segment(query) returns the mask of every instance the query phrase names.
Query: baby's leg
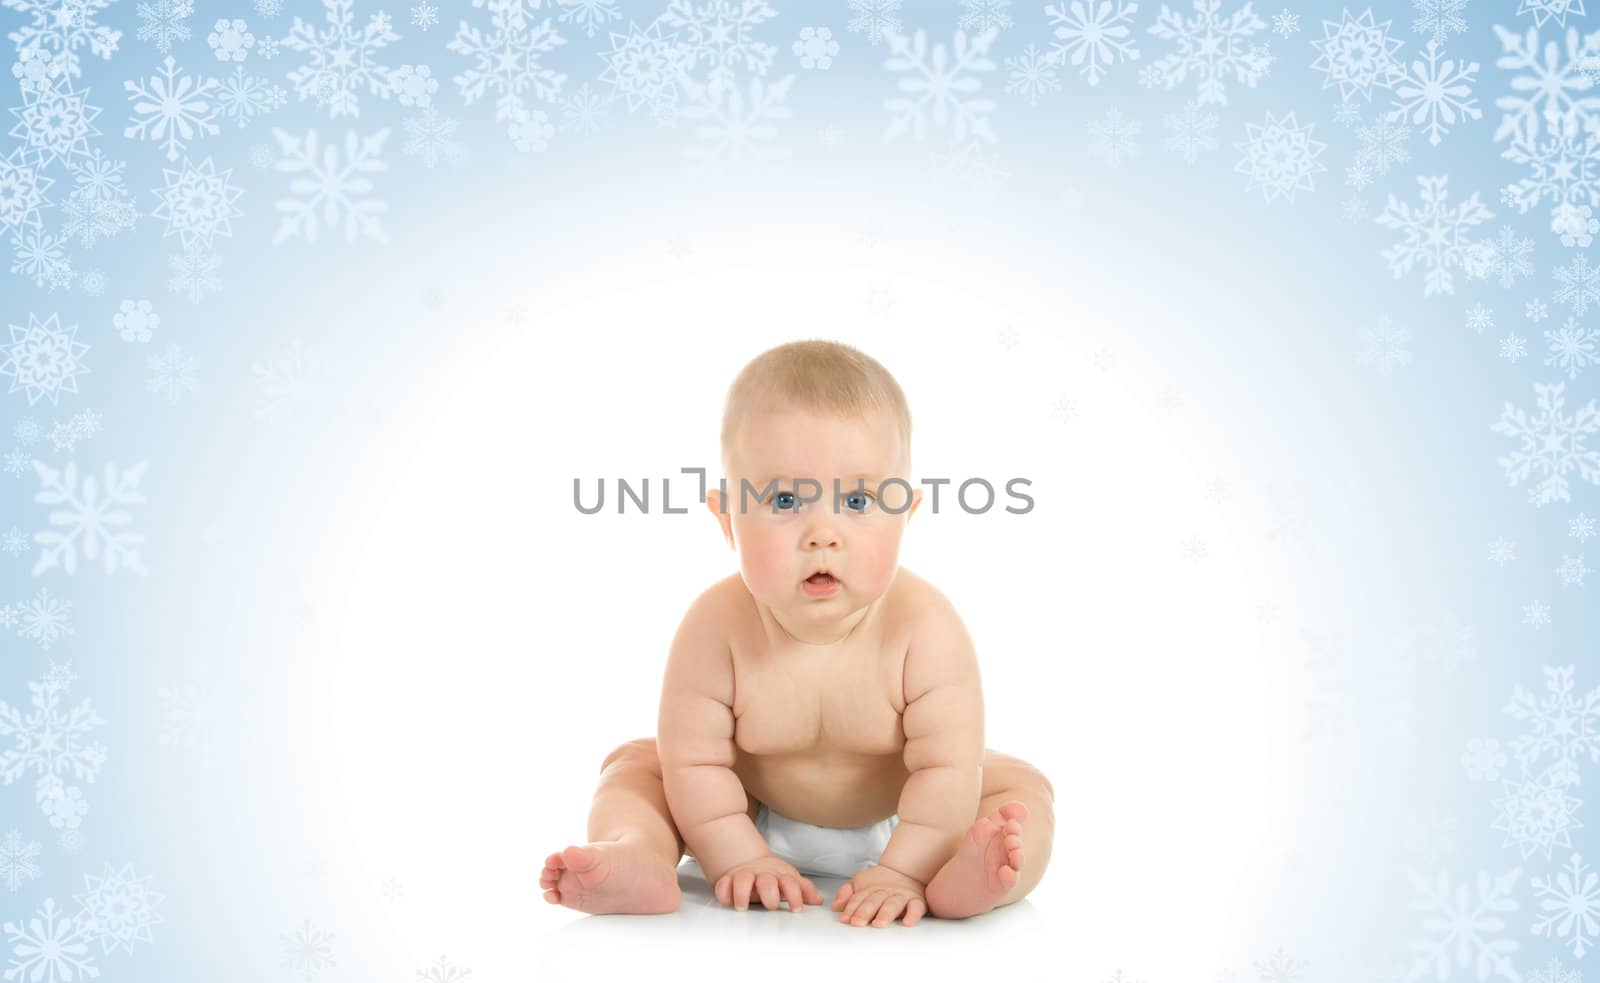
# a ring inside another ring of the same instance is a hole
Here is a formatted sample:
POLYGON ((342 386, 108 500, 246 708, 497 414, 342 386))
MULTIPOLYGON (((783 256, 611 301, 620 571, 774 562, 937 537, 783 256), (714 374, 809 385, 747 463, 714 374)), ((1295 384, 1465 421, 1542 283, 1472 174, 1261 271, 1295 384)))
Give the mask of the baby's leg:
POLYGON ((676 871, 684 846, 668 810, 654 738, 626 742, 606 756, 588 819, 588 845, 568 847, 547 857, 541 879, 545 900, 590 913, 661 913, 675 911, 681 899, 676 871))

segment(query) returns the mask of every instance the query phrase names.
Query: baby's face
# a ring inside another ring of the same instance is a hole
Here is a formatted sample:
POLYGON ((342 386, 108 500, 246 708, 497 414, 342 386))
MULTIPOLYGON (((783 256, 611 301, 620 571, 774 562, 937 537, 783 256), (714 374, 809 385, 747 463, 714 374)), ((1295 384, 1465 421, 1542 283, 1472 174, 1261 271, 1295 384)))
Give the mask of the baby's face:
POLYGON ((754 596, 790 624, 821 626, 836 624, 885 594, 897 570, 899 543, 908 520, 920 503, 921 489, 908 494, 909 476, 903 473, 906 456, 892 418, 881 412, 858 418, 831 417, 797 410, 758 413, 744 420, 728 466, 726 506, 714 490, 708 493, 708 504, 738 552, 743 579, 754 596), (808 583, 806 578, 823 567, 837 580, 831 588, 808 583), (878 499, 880 483, 891 476, 905 479, 906 485, 895 484, 883 489, 884 501, 878 499), (836 513, 833 492, 835 478, 841 491, 836 513), (744 496, 740 479, 748 479, 753 491, 744 496), (821 486, 820 497, 815 485, 797 481, 810 478, 821 486))

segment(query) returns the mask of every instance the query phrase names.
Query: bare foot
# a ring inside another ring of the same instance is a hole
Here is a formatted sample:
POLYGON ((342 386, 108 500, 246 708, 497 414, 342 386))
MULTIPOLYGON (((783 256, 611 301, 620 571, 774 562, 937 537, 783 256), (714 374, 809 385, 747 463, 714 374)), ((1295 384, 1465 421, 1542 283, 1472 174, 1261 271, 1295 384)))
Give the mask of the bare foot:
POLYGON ((1023 861, 1021 824, 1028 816, 1026 804, 1014 800, 1001 805, 996 812, 975 822, 953 856, 930 881, 925 891, 929 914, 937 918, 960 919, 988 912, 1017 883, 1023 861))
POLYGON ((677 909, 682 896, 675 868, 667 866, 660 854, 639 843, 623 837, 615 841, 594 842, 583 846, 570 846, 547 857, 541 878, 545 901, 592 914, 615 913, 642 914, 667 913, 677 909))

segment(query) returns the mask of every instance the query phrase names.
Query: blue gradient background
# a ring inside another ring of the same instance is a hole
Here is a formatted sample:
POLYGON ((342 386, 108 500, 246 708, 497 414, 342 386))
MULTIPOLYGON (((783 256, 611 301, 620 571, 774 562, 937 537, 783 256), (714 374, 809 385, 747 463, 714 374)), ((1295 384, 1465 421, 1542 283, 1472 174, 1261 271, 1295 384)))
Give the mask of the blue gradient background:
MULTIPOLYGON (((1165 146, 1161 118, 1193 98, 1193 83, 1145 88, 1137 73, 1174 48, 1148 32, 1161 5, 1142 2, 1132 21, 1141 60, 1114 64, 1096 87, 1068 68, 1036 105, 1006 89, 1005 59, 1053 41, 1041 4, 1012 4, 981 79, 997 140, 975 151, 1005 174, 993 183, 948 173, 949 134, 882 141, 896 84, 887 46, 848 29, 850 6, 781 4, 753 35, 777 48, 766 82, 796 76, 773 140, 787 159, 709 171, 686 159, 696 121, 660 124, 616 97, 598 134, 557 133, 543 152, 518 153, 485 98, 467 106, 452 79, 469 62, 445 47, 461 21, 486 26, 487 10, 451 2, 425 32, 402 6, 357 2, 356 23, 385 8, 399 34, 383 64, 429 64, 466 156, 431 168, 400 151, 408 109, 365 93, 355 119, 298 99, 284 77, 304 55, 243 62, 288 91, 286 106, 189 144, 244 190, 230 235, 216 237, 223 288, 194 302, 165 288, 176 240, 151 213, 167 160, 158 145, 122 137, 130 110, 121 85, 161 64, 128 0, 98 16, 123 36, 109 61, 80 50, 77 89, 103 110, 90 145, 121 161, 141 214, 133 230, 69 251, 73 272, 104 275, 52 291, 13 271, 0 284, 5 325, 56 316, 90 347, 77 390, 30 405, 21 389, 4 395, 0 450, 88 473, 149 461, 134 519, 148 576, 88 564, 31 574, 48 517, 33 468, 0 474, 0 533, 20 528, 28 548, 0 555, 1 701, 27 714, 30 682, 70 662, 69 707, 91 700, 106 750, 81 827, 65 841, 34 802, 32 773, 0 787, 0 831, 40 845, 39 874, 0 894, 7 959, 47 898, 70 914, 92 879, 132 864, 160 917, 125 949, 88 948, 101 979, 422 979, 443 952, 478 981, 651 964, 626 938, 665 939, 642 920, 603 937, 619 962, 587 966, 536 883, 543 855, 579 837, 600 758, 620 741, 652 733, 662 658, 677 616, 706 583, 735 569, 701 517, 578 516, 569 503, 572 477, 665 475, 715 462, 720 399, 733 372, 764 347, 802 336, 859 344, 898 374, 913 402, 920 474, 1032 477, 1038 509, 1026 517, 919 515, 902 559, 946 589, 981 642, 991 745, 1035 762, 1054 779, 1061 812, 1050 873, 1025 904, 958 927, 930 922, 910 933, 948 966, 992 952, 996 932, 1082 980, 1580 980, 1600 923, 1600 888, 1582 880, 1567 933, 1533 930, 1546 911, 1533 882, 1600 859, 1586 800, 1567 844, 1525 852, 1494 826, 1504 785, 1470 778, 1461 760, 1471 738, 1499 740, 1505 782, 1527 781, 1507 746, 1528 727, 1502 712, 1519 686, 1545 697, 1545 666, 1574 666, 1577 697, 1600 688, 1592 589, 1557 577, 1562 557, 1586 553, 1567 523, 1600 503, 1575 474, 1571 501, 1535 508, 1496 463, 1515 443, 1489 430, 1506 404, 1534 409, 1534 383, 1565 381, 1567 414, 1596 396, 1593 366, 1573 379, 1544 362, 1543 333, 1564 321, 1551 270, 1572 261, 1539 208, 1518 216, 1497 193, 1521 174, 1492 139, 1510 83, 1492 25, 1525 32, 1531 15, 1470 0, 1447 56, 1477 60, 1477 120, 1458 120, 1436 148, 1413 132, 1409 157, 1359 192, 1343 182, 1360 144, 1312 61, 1334 8, 1257 7, 1274 65, 1255 88, 1230 80, 1213 150, 1191 165, 1165 146), (374 190, 390 242, 272 240, 290 176, 249 162, 275 128, 332 139, 390 129, 374 190), (1508 288, 1455 271, 1455 293, 1424 296, 1420 271, 1395 279, 1379 254, 1400 236, 1374 222, 1388 196, 1417 205, 1417 175, 1448 174, 1451 204, 1475 191, 1494 217, 1471 231, 1480 240, 1508 225, 1535 242, 1534 273, 1508 288), (1234 169, 1249 125, 1292 111, 1326 145, 1313 189, 1269 202, 1234 169), (1425 909, 1434 882, 1478 912, 1478 882, 1515 873, 1501 910, 1479 911, 1466 964, 1425 909), (1115 109, 1143 123, 1142 154, 1113 167, 1091 154, 1088 125, 1115 109), (285 358, 298 342, 314 364, 299 392, 264 418, 256 364, 285 358), (172 341, 196 360, 196 386, 174 403, 146 389, 146 360, 172 341), (20 420, 49 425, 88 408, 104 425, 70 452, 17 438, 20 420), (1383 374, 1357 357, 1380 316, 1411 330, 1410 362, 1383 374), (41 589, 71 604, 71 632, 44 648, 18 621, 41 589), (122 299, 150 299, 162 320, 148 345, 123 342, 111 321, 122 299), (841 49, 828 71, 802 69, 790 47, 803 26, 829 26, 841 49), (301 974, 284 961, 306 922, 333 936, 334 965, 301 974), (160 688, 195 685, 202 719, 173 747, 160 688), (1495 972, 1478 973, 1479 944, 1511 945, 1495 972), (1494 309, 1495 327, 1477 335, 1465 321, 1475 302, 1494 309), (1528 339, 1524 360, 1496 356, 1507 331, 1528 339), (1271 33, 1272 15, 1298 13, 1298 33, 1271 33), (1524 623, 1532 601, 1550 605, 1549 625, 1524 623), (1487 555, 1500 536, 1516 545, 1504 566, 1487 555), (1349 197, 1367 203, 1362 222, 1340 216, 1349 197), (1551 306, 1539 324, 1521 311, 1534 298, 1551 306)), ((221 74, 204 35, 223 16, 280 39, 295 15, 321 27, 321 5, 293 0, 270 19, 244 2, 203 5, 171 52, 189 72, 221 74)), ((567 42, 542 61, 599 94, 611 34, 660 16, 662 5, 619 3, 622 17, 596 33, 557 23, 567 42)), ((696 946, 751 941, 770 958, 787 939, 758 913, 716 921, 696 946)), ((948 48, 964 7, 907 1, 896 16, 948 48)), ((1422 49, 1411 5, 1373 6, 1407 65, 1422 49)), ((1576 800, 1600 759, 1600 693, 1582 716, 1576 800)), ((43 225, 58 233, 69 174, 57 160, 43 225)), ((1391 92, 1353 99, 1368 124, 1391 92)))

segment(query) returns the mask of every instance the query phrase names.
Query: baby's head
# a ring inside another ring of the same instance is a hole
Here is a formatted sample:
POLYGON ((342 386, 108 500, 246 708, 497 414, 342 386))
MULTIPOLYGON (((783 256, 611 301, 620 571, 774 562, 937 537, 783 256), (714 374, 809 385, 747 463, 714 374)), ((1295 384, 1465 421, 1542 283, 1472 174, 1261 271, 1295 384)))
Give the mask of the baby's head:
POLYGON ((794 638, 812 642, 833 641, 858 622, 857 615, 886 592, 897 570, 901 535, 923 496, 910 481, 911 419, 905 395, 883 365, 853 347, 829 341, 808 340, 781 345, 757 356, 740 372, 728 391, 720 444, 727 496, 708 490, 707 504, 739 557, 744 584, 794 638), (807 582, 821 568, 833 575, 832 585, 807 582))

